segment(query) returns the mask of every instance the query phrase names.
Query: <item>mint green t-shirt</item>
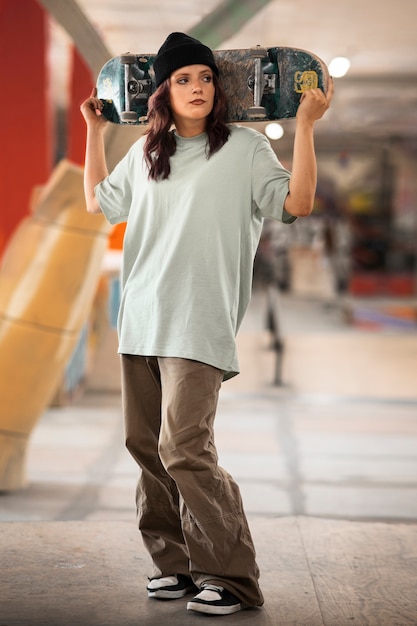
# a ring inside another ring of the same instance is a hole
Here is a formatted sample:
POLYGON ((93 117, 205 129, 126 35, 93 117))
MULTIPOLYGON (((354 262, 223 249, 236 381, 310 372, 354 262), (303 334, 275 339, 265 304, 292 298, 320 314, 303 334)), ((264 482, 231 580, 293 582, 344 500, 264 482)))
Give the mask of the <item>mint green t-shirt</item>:
POLYGON ((127 221, 124 243, 122 275, 122 294, 118 320, 119 352, 123 354, 180 357, 204 362, 223 370, 225 380, 239 372, 235 338, 250 299, 254 257, 259 241, 264 216, 290 223, 296 220, 282 209, 288 190, 290 174, 279 162, 265 137, 251 128, 231 127, 231 134, 226 144, 208 160, 206 154, 206 134, 188 139, 175 135, 177 150, 171 158, 171 174, 167 180, 149 181, 143 158, 144 137, 138 140, 108 177, 95 188, 96 196, 103 212, 112 225, 127 221))

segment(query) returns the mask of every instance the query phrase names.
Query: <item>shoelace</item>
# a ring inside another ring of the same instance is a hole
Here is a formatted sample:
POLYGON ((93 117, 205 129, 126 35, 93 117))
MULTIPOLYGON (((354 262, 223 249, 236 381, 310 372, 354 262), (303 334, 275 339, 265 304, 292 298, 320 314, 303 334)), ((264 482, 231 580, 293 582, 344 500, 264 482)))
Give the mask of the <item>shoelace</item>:
POLYGON ((165 577, 157 578, 156 578, 149 581, 147 588, 151 590, 156 590, 166 586, 174 586, 178 584, 178 580, 176 575, 172 576, 165 577))
POLYGON ((201 590, 196 597, 201 600, 207 601, 208 602, 212 602, 217 601, 222 599, 222 593, 225 588, 207 583, 202 585, 201 590))

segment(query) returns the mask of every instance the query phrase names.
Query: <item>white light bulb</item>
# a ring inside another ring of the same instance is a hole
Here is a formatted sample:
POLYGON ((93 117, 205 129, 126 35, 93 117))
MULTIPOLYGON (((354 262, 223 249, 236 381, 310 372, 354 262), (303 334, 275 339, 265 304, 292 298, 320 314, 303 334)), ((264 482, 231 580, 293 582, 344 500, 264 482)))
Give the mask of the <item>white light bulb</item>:
POLYGON ((329 65, 329 72, 332 77, 341 77, 345 75, 348 71, 350 67, 351 63, 349 59, 345 57, 336 57, 332 59, 329 65))
POLYGON ((274 122, 267 124, 265 128, 265 132, 268 138, 273 140, 277 140, 281 138, 284 134, 284 130, 282 126, 277 123, 274 122))

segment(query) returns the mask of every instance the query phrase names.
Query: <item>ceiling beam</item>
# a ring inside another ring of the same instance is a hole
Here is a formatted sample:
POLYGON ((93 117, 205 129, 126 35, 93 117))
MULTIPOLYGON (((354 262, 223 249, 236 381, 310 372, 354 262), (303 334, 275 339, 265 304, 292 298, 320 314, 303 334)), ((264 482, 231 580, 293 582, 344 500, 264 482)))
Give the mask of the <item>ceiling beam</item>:
MULTIPOLYGON (((256 13, 270 2, 270 0, 223 0, 214 10, 189 31, 190 35, 200 40, 213 49, 219 48, 220 45, 238 32, 256 13)), ((263 42, 254 42, 254 45, 263 42)))
MULTIPOLYGON (((72 39, 74 44, 92 71, 93 76, 97 76, 101 68, 113 55, 107 47, 97 31, 79 6, 76 0, 37 0, 67 32, 72 39)), ((111 170, 124 154, 137 137, 137 133, 133 132, 126 134, 121 126, 109 123, 104 138, 109 169, 111 170)), ((142 130, 139 126, 137 130, 142 130)))
POLYGON ((72 39, 77 49, 84 59, 91 70, 94 76, 98 75, 101 68, 112 56, 111 51, 108 49, 97 31, 83 12, 75 0, 37 0, 68 33, 72 39))

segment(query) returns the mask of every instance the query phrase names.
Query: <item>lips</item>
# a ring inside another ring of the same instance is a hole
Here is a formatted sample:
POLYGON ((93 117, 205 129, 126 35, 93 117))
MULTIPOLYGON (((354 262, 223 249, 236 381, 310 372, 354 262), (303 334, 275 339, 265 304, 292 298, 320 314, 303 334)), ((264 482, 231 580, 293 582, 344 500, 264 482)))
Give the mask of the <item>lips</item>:
POLYGON ((192 101, 191 100, 191 104, 196 105, 200 105, 205 103, 205 101, 201 99, 196 99, 192 101))

